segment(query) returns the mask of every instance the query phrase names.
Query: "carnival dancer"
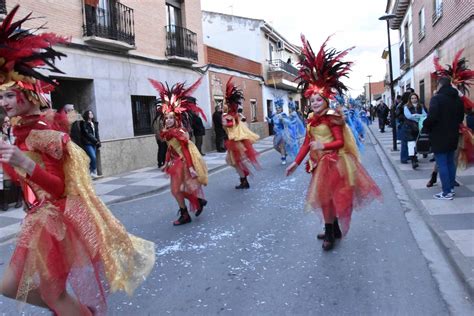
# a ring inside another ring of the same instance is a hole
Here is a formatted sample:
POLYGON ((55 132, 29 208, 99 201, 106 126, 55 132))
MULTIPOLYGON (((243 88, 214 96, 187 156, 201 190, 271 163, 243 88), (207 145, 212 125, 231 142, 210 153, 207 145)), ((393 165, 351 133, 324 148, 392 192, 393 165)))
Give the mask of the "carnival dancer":
POLYGON ((185 83, 177 83, 170 88, 167 83, 165 84, 152 79, 148 79, 159 93, 160 97, 160 104, 157 109, 161 114, 160 117, 163 127, 160 133, 160 138, 166 141, 168 146, 165 163, 163 170, 170 176, 171 184, 170 182, 171 192, 179 206, 178 216, 180 217, 172 223, 176 226, 186 224, 192 221, 187 208, 185 200, 189 201, 190 210, 197 216, 201 214, 207 203, 204 197, 202 186, 208 184, 208 173, 207 166, 202 157, 198 149, 191 140, 187 131, 186 125, 190 123, 191 115, 200 115, 206 120, 203 110, 196 105, 196 99, 191 96, 201 82, 202 77, 189 87, 185 87, 185 83))
POLYGON ((284 100, 281 98, 277 98, 274 103, 276 112, 271 118, 267 118, 269 122, 273 123, 273 129, 275 134, 273 140, 273 146, 276 151, 280 153, 281 157, 281 164, 284 165, 286 164, 287 154, 287 142, 290 137, 288 126, 288 115, 285 113, 283 111, 284 100))
POLYGON ((313 175, 308 189, 305 209, 315 211, 322 215, 325 223, 325 232, 317 237, 324 240, 322 246, 325 251, 333 248, 336 238, 340 238, 348 232, 353 208, 382 195, 381 191, 360 163, 358 150, 353 135, 345 123, 342 115, 338 111, 329 108, 329 100, 334 98, 336 93, 341 93, 348 88, 339 80, 343 76, 347 76, 352 62, 341 61, 350 49, 341 52, 326 48, 328 39, 324 42, 316 57, 307 39, 302 35, 303 48, 302 53, 304 58, 300 63, 299 78, 303 87, 305 97, 309 99, 313 113, 308 119, 306 137, 295 161, 286 170, 287 176, 293 173, 309 152, 310 156, 306 164, 306 170, 313 175))
POLYGON ((305 138, 306 132, 305 126, 302 120, 297 111, 295 103, 292 101, 288 101, 289 115, 289 124, 288 124, 290 131, 292 141, 291 142, 291 149, 287 150, 291 155, 292 159, 295 158, 305 138))
POLYGON ((27 212, 17 238, 17 243, 9 265, 6 269, 0 290, 3 295, 25 302, 50 309, 57 315, 104 315, 106 311, 106 290, 114 291, 122 290, 131 295, 149 273, 154 265, 155 255, 153 243, 128 234, 124 227, 95 194, 88 168, 88 156, 67 136, 67 118, 51 111, 44 113, 39 108, 49 106, 42 93, 50 91, 56 85, 54 81, 38 71, 37 67, 46 68, 53 72, 61 72, 54 65, 54 60, 65 55, 52 48, 53 44, 65 43, 64 39, 52 33, 39 33, 24 27, 24 23, 30 20, 30 15, 15 22, 12 21, 19 7, 15 6, 8 14, 0 27, 0 105, 9 117, 19 117, 14 129, 16 138, 15 145, 0 142, 0 161, 8 173, 22 185, 27 212), (71 289, 75 295, 70 294, 67 289, 71 289))
POLYGON ((227 112, 223 116, 223 124, 228 136, 228 140, 226 140, 227 155, 226 160, 229 165, 235 168, 240 178, 240 184, 234 188, 239 189, 248 189, 250 186, 247 178, 250 173, 250 165, 253 165, 257 169, 259 168, 259 164, 257 160, 258 154, 252 144, 256 142, 259 138, 259 136, 251 131, 245 123, 240 121, 238 110, 240 104, 243 99, 243 92, 234 85, 232 81, 233 77, 230 77, 226 85, 226 93, 225 100, 227 108, 227 112))

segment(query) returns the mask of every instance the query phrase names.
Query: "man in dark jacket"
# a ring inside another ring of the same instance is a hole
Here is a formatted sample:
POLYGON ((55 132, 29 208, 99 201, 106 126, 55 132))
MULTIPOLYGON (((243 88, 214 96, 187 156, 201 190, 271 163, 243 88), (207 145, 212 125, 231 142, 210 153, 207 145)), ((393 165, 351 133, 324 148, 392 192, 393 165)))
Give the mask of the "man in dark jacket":
POLYGON ((386 125, 389 112, 389 109, 387 105, 381 100, 376 110, 377 115, 379 124, 379 128, 380 132, 384 133, 385 125, 386 125))
POLYGON ((215 108, 215 112, 213 113, 212 118, 214 129, 216 136, 216 150, 219 152, 225 152, 226 150, 224 146, 224 141, 226 137, 226 133, 223 127, 222 120, 222 106, 218 104, 215 108))
POLYGON ((450 78, 443 77, 439 79, 438 89, 436 95, 432 97, 428 114, 423 126, 429 134, 432 150, 435 156, 442 184, 442 192, 433 196, 438 199, 452 200, 454 196, 454 191, 456 168, 454 158, 458 144, 459 136, 459 124, 463 121, 464 115, 463 103, 456 89, 451 86, 450 78))
POLYGON ((193 133, 193 135, 195 139, 195 144, 202 156, 206 155, 202 152, 202 148, 203 136, 205 136, 205 128, 203 124, 202 120, 199 115, 199 114, 195 113, 191 113, 191 125, 193 133))

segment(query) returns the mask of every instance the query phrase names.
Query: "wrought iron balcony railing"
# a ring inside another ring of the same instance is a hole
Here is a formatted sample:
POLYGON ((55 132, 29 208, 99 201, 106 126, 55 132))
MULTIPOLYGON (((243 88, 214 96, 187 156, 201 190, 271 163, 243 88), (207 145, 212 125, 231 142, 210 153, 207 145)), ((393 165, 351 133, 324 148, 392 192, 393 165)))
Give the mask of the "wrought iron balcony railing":
POLYGON ((133 9, 126 6, 118 2, 113 2, 106 8, 98 6, 97 7, 85 5, 85 11, 86 21, 84 27, 84 36, 94 36, 124 42, 133 46, 135 45, 134 20, 134 16, 133 9))
POLYGON ((291 65, 292 64, 287 63, 282 60, 278 59, 274 60, 269 61, 269 70, 270 72, 275 71, 284 71, 294 76, 298 76, 298 69, 291 65))
POLYGON ((196 61, 198 60, 197 41, 197 34, 185 28, 179 26, 173 25, 167 25, 166 28, 166 38, 167 42, 166 51, 166 56, 171 57, 179 57, 196 61))

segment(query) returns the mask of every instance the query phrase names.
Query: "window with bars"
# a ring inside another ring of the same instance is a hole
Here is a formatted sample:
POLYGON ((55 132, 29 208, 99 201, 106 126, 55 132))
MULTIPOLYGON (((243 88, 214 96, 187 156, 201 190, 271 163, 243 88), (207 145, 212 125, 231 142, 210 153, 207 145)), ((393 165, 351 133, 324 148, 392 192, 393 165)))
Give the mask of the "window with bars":
POLYGON ((255 99, 251 99, 250 101, 251 115, 251 121, 253 122, 257 122, 257 101, 255 99))
POLYGON ((152 124, 156 110, 156 96, 147 96, 131 95, 131 102, 132 112, 134 135, 137 136, 144 135, 153 134, 153 129, 152 124))

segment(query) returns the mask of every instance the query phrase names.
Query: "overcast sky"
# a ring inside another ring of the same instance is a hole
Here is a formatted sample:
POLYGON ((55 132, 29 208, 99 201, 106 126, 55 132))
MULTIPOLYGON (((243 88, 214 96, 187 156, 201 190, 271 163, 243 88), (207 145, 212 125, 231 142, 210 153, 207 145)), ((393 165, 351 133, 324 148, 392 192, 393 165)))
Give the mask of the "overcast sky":
MULTIPOLYGON (((315 52, 328 35, 335 33, 328 45, 341 50, 353 46, 357 47, 345 58, 355 62, 350 78, 347 83, 352 90, 348 92, 355 97, 363 91, 363 84, 368 81, 367 75, 372 75, 371 82, 383 80, 385 73, 385 62, 381 57, 383 50, 387 45, 386 24, 377 18, 385 14, 386 0, 269 0, 201 0, 202 10, 218 12, 265 20, 289 41, 300 46, 300 34, 303 33, 310 42, 315 52)), ((391 37, 392 43, 397 42, 396 33, 392 33, 391 37)))

